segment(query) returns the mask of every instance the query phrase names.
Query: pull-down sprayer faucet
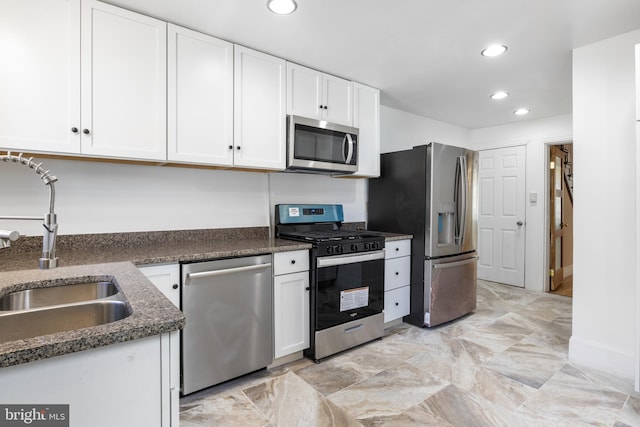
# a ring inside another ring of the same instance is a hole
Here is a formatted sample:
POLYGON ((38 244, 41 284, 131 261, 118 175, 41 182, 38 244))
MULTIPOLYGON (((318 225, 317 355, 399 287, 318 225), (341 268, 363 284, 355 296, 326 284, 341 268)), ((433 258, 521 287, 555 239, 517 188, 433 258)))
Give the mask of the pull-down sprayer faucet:
MULTIPOLYGON (((56 256, 56 238, 58 225, 56 221, 56 215, 54 211, 55 195, 54 184, 58 178, 51 174, 49 170, 42 169, 42 163, 35 163, 32 157, 28 158, 24 158, 22 152, 16 156, 10 152, 5 155, 0 155, 0 161, 19 163, 29 167, 35 171, 49 188, 49 210, 43 217, 25 216, 0 216, 0 220, 38 220, 43 221, 44 232, 43 241, 43 249, 42 256, 39 260, 39 269, 51 269, 57 266, 58 259, 56 256)), ((11 241, 16 241, 20 234, 15 231, 0 230, 0 248, 9 247, 11 241)))

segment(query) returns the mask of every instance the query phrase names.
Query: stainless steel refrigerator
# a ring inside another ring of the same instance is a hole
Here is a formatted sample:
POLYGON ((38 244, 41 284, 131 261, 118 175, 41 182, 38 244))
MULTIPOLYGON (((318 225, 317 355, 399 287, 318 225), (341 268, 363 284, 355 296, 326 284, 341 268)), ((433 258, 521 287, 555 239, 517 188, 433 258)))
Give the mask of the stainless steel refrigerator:
POLYGON ((419 326, 435 326, 463 316, 476 308, 477 267, 475 197, 477 169, 477 153, 463 148, 434 143, 407 150, 381 154, 381 174, 379 178, 369 180, 368 209, 368 228, 374 230, 412 234, 410 313, 403 321, 419 326))

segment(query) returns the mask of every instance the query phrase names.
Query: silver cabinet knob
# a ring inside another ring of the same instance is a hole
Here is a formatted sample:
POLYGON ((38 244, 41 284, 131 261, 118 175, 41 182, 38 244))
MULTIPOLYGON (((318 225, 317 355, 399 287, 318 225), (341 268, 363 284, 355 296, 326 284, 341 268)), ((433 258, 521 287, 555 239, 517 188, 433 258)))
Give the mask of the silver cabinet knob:
POLYGON ((518 221, 517 224, 518 226, 522 226, 524 224, 523 221, 518 221))

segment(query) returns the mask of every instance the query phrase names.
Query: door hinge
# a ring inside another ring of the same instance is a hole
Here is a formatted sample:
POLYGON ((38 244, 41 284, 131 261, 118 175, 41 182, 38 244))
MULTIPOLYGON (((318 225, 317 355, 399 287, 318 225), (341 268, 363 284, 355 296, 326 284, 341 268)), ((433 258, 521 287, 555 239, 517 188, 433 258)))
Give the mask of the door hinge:
POLYGON ((554 277, 554 269, 550 269, 549 271, 549 275, 550 277, 554 277))
POLYGON ((549 166, 550 169, 553 170, 555 169, 555 163, 554 161, 550 161, 549 166))

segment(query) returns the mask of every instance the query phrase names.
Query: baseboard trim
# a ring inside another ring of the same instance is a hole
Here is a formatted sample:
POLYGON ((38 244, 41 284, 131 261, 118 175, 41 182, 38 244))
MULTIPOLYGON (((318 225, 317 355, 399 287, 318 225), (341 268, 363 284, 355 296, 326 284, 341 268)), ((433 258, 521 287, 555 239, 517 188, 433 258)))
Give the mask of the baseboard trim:
POLYGON ((572 336, 569 342, 569 361, 577 364, 607 372, 613 373, 623 377, 633 379, 635 376, 635 355, 630 353, 625 352, 620 349, 572 336))

